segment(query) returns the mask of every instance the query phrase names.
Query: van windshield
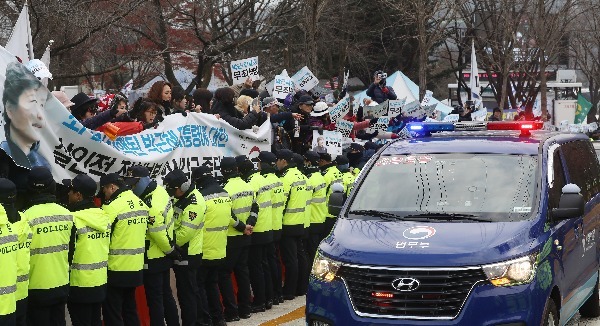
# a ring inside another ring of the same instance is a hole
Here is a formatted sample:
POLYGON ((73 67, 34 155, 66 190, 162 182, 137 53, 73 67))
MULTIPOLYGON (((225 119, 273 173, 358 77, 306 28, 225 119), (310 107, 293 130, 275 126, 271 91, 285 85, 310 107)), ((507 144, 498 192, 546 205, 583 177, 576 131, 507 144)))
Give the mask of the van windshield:
POLYGON ((538 160, 537 156, 525 155, 485 154, 453 153, 449 154, 421 154, 382 156, 377 161, 366 176, 351 204, 349 210, 351 218, 367 218, 369 214, 352 214, 352 212, 379 211, 388 212, 401 217, 409 217, 440 220, 445 216, 468 216, 488 221, 512 221, 526 219, 531 213, 535 194, 538 160))

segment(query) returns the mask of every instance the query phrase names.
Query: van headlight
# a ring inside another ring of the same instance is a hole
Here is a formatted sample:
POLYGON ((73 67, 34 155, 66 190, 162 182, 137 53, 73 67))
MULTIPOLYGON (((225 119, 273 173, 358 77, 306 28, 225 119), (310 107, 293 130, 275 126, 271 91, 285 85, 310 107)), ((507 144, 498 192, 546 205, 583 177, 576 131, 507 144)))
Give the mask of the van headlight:
POLYGON ((341 265, 341 263, 328 258, 324 256, 319 252, 317 251, 312 267, 311 274, 313 276, 319 280, 327 282, 331 282, 335 277, 338 270, 341 265))
POLYGON ((484 272, 492 284, 496 286, 510 286, 528 283, 532 281, 535 275, 537 256, 537 253, 508 261, 492 264, 482 266, 484 272))

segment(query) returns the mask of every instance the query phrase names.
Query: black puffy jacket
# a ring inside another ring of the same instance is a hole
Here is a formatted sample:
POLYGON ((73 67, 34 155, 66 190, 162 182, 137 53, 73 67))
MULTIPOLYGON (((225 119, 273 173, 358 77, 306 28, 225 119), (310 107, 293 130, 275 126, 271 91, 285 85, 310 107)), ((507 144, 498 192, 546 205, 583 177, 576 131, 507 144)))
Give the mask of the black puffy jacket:
POLYGON ((245 116, 235 108, 233 104, 224 104, 218 101, 215 101, 212 110, 211 114, 219 114, 221 119, 222 119, 237 129, 241 130, 250 128, 257 123, 259 118, 259 114, 252 110, 245 116))

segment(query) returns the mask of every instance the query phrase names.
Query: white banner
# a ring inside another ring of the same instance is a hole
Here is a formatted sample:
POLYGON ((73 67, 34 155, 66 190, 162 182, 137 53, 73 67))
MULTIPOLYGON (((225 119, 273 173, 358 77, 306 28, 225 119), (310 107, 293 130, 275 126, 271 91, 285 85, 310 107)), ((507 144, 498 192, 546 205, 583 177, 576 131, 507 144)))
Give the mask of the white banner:
POLYGON ((459 115, 457 114, 450 114, 446 116, 445 116, 443 120, 445 122, 458 122, 459 120, 459 115))
POLYGON ((372 114, 374 117, 378 117, 385 116, 387 113, 388 115, 388 108, 389 100, 387 100, 382 103, 375 106, 370 107, 372 106, 367 107, 367 110, 372 112, 372 114))
POLYGON ((348 93, 347 95, 341 100, 333 107, 330 108, 329 112, 330 118, 332 122, 336 122, 339 120, 349 112, 349 103, 350 105, 348 93))
POLYGON ((343 137, 340 132, 323 130, 323 135, 319 134, 316 130, 313 133, 312 150, 318 153, 328 153, 334 158, 338 155, 342 155, 342 147, 343 137))
POLYGON ((114 172, 124 175, 128 167, 139 164, 147 166, 154 176, 164 175, 176 167, 188 172, 193 168, 202 165, 218 169, 221 157, 226 156, 247 155, 255 159, 261 150, 270 150, 271 136, 271 124, 267 121, 255 133, 251 129, 240 131, 212 115, 197 113, 190 113, 185 117, 179 114, 166 116, 156 129, 150 129, 134 135, 118 137, 113 142, 103 133, 87 129, 71 115, 69 111, 30 73, 8 52, 0 47, 0 95, 5 91, 12 96, 3 99, 1 123, 5 132, 0 135, 0 147, 20 166, 27 168, 35 166, 46 166, 50 168, 56 181, 72 177, 77 174, 85 173, 98 181, 102 175, 114 172))
POLYGON ((355 123, 341 119, 336 122, 336 131, 340 132, 343 136, 347 138, 350 137, 351 132, 354 127, 354 124, 355 123))
POLYGON ((285 75, 277 75, 274 80, 273 93, 273 97, 280 99, 285 99, 289 93, 295 93, 295 89, 293 80, 289 77, 285 75))
POLYGON ((423 99, 421 103, 421 106, 424 106, 429 105, 429 104, 432 100, 433 96, 433 92, 429 90, 426 90, 426 94, 425 94, 423 99))
POLYGON ((306 65, 304 67, 291 77, 295 84, 297 88, 308 91, 318 85, 319 81, 309 69, 306 65))
POLYGON ((249 58, 233 61, 230 63, 233 85, 241 84, 245 82, 249 76, 253 81, 260 79, 258 67, 258 57, 249 58))
POLYGON ((387 131, 390 121, 390 117, 386 116, 382 117, 379 117, 376 123, 372 128, 380 131, 387 131))
POLYGON ((389 100, 388 108, 388 112, 387 115, 391 117, 395 117, 401 113, 402 112, 402 108, 404 105, 406 101, 405 97, 404 99, 396 100, 389 100))

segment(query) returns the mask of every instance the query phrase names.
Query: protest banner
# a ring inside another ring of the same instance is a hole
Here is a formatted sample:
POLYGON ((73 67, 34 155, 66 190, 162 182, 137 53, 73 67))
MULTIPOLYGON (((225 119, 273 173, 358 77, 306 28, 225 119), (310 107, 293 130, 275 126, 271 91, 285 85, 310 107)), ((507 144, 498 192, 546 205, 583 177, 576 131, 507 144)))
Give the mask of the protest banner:
POLYGON ((289 93, 295 93, 295 85, 292 79, 287 75, 279 75, 275 76, 273 88, 273 97, 280 99, 285 99, 289 93))
POLYGON ((381 131, 387 131, 390 121, 390 117, 386 116, 382 117, 379 117, 372 129, 375 129, 381 131))
POLYGON ((387 100, 382 103, 375 106, 371 106, 367 107, 368 111, 372 111, 371 112, 374 117, 379 117, 384 116, 388 114, 388 110, 389 100, 387 100))
POLYGON ((444 117, 443 121, 446 122, 458 122, 459 120, 459 115, 457 114, 450 114, 445 117, 444 117))
POLYGON ((341 119, 336 122, 336 131, 340 132, 343 136, 347 138, 350 137, 351 132, 354 126, 354 124, 355 123, 341 119))
POLYGON ((304 67, 291 77, 295 84, 297 88, 308 91, 318 85, 319 81, 309 69, 306 65, 304 67))
POLYGON ((348 95, 346 95, 343 99, 338 102, 334 107, 330 108, 329 113, 332 122, 336 122, 339 120, 348 113, 349 109, 349 104, 350 104, 348 95))
POLYGON ((407 117, 412 117, 421 119, 427 116, 427 112, 426 108, 420 105, 418 101, 414 101, 410 103, 405 105, 402 110, 404 116, 407 117))
POLYGON ((342 155, 342 148, 343 136, 340 132, 334 131, 323 131, 323 135, 319 134, 317 130, 313 131, 312 150, 318 153, 329 153, 332 157, 332 159, 339 155, 342 155))
POLYGON ((402 108, 406 102, 406 98, 398 100, 389 100, 387 117, 388 116, 393 117, 395 117, 398 115, 402 112, 402 108))
MULTIPOLYGON (((46 166, 51 170, 55 180, 60 182, 64 179, 73 177, 77 174, 86 174, 98 181, 102 175, 114 172, 124 175, 129 167, 136 165, 143 165, 148 167, 154 177, 161 176, 178 167, 188 173, 195 167, 204 165, 218 170, 221 157, 226 156, 247 155, 251 158, 256 158, 261 150, 270 150, 271 136, 271 123, 265 122, 255 133, 252 129, 239 130, 209 114, 191 113, 185 116, 178 114, 169 115, 154 129, 149 129, 133 135, 118 137, 113 141, 103 133, 85 128, 41 83, 41 82, 9 53, 0 47, 0 93, 10 94, 10 98, 3 98, 1 126, 5 132, 0 134, 0 146, 13 160, 19 166, 29 169, 35 166, 46 166), (31 96, 37 99, 36 104, 24 106, 19 99, 23 96, 31 96)), ((163 178, 157 178, 159 184, 163 178)))
POLYGON ((230 64, 233 83, 235 85, 244 83, 249 76, 253 81, 260 79, 258 68, 258 57, 249 58, 233 61, 230 64))

